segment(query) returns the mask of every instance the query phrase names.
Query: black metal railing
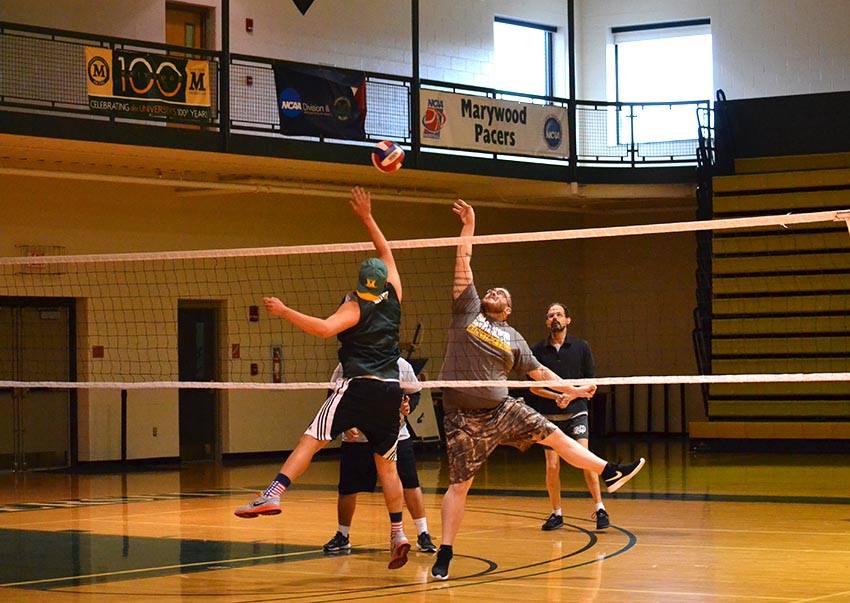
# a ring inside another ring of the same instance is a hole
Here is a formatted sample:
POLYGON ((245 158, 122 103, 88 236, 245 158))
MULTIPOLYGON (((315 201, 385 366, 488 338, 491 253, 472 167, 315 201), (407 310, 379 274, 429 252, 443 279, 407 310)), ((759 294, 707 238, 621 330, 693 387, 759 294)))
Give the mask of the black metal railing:
MULTIPOLYGON (((80 117, 93 120, 120 121, 126 119, 95 114, 89 110, 85 73, 85 47, 97 47, 160 54, 169 54, 183 58, 207 60, 211 62, 210 78, 212 119, 207 126, 218 126, 220 52, 144 41, 0 22, 0 107, 32 113, 42 113, 80 117)), ((160 122, 165 120, 157 118, 147 118, 143 121, 160 122)))
MULTIPOLYGON (((257 136, 281 137, 273 71, 276 59, 195 49, 150 42, 0 22, 0 108, 8 111, 67 116, 103 121, 163 124, 173 118, 147 116, 137 119, 98 115, 89 111, 85 77, 84 47, 93 46, 204 59, 213 63, 211 70, 212 120, 204 124, 204 130, 223 133, 222 149, 226 150, 228 132, 257 136), (219 118, 228 114, 220 108, 230 108, 227 128, 220 127, 219 118), (222 88, 223 68, 227 70, 228 89, 222 88), (229 57, 229 64, 223 64, 223 57, 229 57)), ((628 167, 692 165, 696 162, 698 139, 656 140, 657 124, 681 121, 683 113, 710 106, 707 100, 660 103, 617 103, 532 95, 503 90, 424 80, 421 88, 437 88, 497 98, 565 107, 576 119, 569 129, 570 147, 578 150, 570 159, 525 158, 513 155, 471 153, 497 160, 513 158, 568 165, 572 168, 580 166, 628 167)), ((413 146, 411 117, 412 78, 378 73, 366 73, 367 112, 366 127, 367 141, 389 139, 413 146)), ((348 144, 357 142, 326 140, 348 144)))
POLYGON ((726 95, 722 89, 717 89, 716 94, 715 110, 713 114, 715 127, 712 162, 713 173, 717 175, 731 175, 735 173, 734 159, 736 154, 733 129, 730 122, 726 101, 726 95))
MULTIPOLYGON (((697 267, 695 272, 696 288, 696 306, 693 313, 694 325, 692 336, 698 370, 699 374, 711 374, 712 294, 712 231, 699 231, 697 235, 697 267)), ((715 144, 714 111, 709 107, 699 107, 697 111, 698 134, 697 161, 697 219, 706 220, 713 218, 713 196, 712 181, 715 163, 715 144)), ((708 407, 709 387, 704 384, 702 390, 704 406, 707 414, 708 407)))

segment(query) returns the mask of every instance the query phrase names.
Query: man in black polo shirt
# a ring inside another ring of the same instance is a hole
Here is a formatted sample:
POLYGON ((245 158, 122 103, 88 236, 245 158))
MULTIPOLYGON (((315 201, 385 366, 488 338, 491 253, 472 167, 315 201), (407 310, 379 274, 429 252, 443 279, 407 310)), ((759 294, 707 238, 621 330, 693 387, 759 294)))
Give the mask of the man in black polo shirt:
MULTIPOLYGON (((571 322, 570 312, 564 304, 557 302, 548 307, 546 315, 546 325, 550 335, 532 346, 532 353, 541 363, 562 378, 573 379, 593 378, 596 374, 591 350, 586 341, 568 334, 568 327, 571 322)), ((587 398, 577 398, 561 409, 556 403, 559 393, 551 390, 532 388, 528 403, 556 425, 566 434, 587 448, 589 443, 589 427, 587 398)), ((553 450, 546 447, 546 484, 553 511, 542 527, 543 530, 553 530, 563 526, 561 503, 560 456, 553 450)), ((606 529, 610 524, 609 517, 602 501, 598 474, 584 470, 585 481, 596 506, 594 514, 598 529, 606 529)))

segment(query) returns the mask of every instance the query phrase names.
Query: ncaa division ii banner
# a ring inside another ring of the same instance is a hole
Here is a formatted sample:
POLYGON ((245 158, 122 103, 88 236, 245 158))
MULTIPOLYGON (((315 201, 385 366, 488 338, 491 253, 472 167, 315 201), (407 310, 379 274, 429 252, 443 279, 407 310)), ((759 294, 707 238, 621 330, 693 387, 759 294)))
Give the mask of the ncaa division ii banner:
POLYGON ((160 117, 188 121, 208 121, 211 117, 209 62, 155 54, 142 53, 95 47, 85 47, 86 75, 90 111, 118 116, 141 118, 160 117))
POLYGON ((274 71, 281 130, 283 135, 322 137, 355 140, 364 140, 366 111, 365 78, 363 73, 337 70, 330 68, 274 63, 274 71))
POLYGON ((557 106, 547 106, 430 90, 420 90, 420 113, 423 117, 420 126, 420 140, 423 145, 460 149, 485 151, 495 153, 567 158, 569 153, 567 108, 557 106))

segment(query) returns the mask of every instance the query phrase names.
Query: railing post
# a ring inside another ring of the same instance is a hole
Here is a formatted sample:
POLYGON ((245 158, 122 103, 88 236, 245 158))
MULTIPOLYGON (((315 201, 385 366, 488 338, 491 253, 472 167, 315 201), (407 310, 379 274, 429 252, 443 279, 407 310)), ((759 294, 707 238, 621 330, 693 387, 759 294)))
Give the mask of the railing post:
POLYGON ((575 96, 576 92, 576 82, 575 71, 576 67, 575 32, 575 11, 574 0, 568 0, 567 5, 568 17, 567 21, 568 31, 568 60, 569 78, 568 83, 569 87, 568 94, 568 121, 567 125, 569 136, 569 176, 570 182, 577 182, 577 109, 575 96))
POLYGON ((634 105, 630 104, 629 107, 630 143, 629 153, 631 159, 630 164, 633 169, 635 167, 636 159, 636 146, 634 134, 634 121, 635 117, 634 110, 634 105))
POLYGON ((229 35, 230 31, 230 22, 229 0, 222 0, 221 6, 222 48, 220 59, 219 102, 219 127, 222 143, 222 150, 227 153, 230 148, 230 118, 231 114, 230 99, 230 76, 231 60, 229 35))
POLYGON ((421 147, 420 132, 420 93, 421 83, 419 65, 420 58, 419 39, 419 0, 411 0, 412 57, 411 102, 409 110, 411 133, 411 167, 418 167, 421 147))

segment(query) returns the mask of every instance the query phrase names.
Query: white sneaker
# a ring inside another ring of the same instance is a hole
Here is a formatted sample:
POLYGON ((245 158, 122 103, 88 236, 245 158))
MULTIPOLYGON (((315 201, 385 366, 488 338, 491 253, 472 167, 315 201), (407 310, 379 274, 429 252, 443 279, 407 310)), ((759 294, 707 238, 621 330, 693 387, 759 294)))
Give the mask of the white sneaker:
POLYGON ((268 497, 260 495, 249 503, 245 505, 238 507, 233 511, 235 515, 242 518, 254 518, 260 515, 276 515, 281 513, 280 502, 280 496, 274 496, 268 497))

